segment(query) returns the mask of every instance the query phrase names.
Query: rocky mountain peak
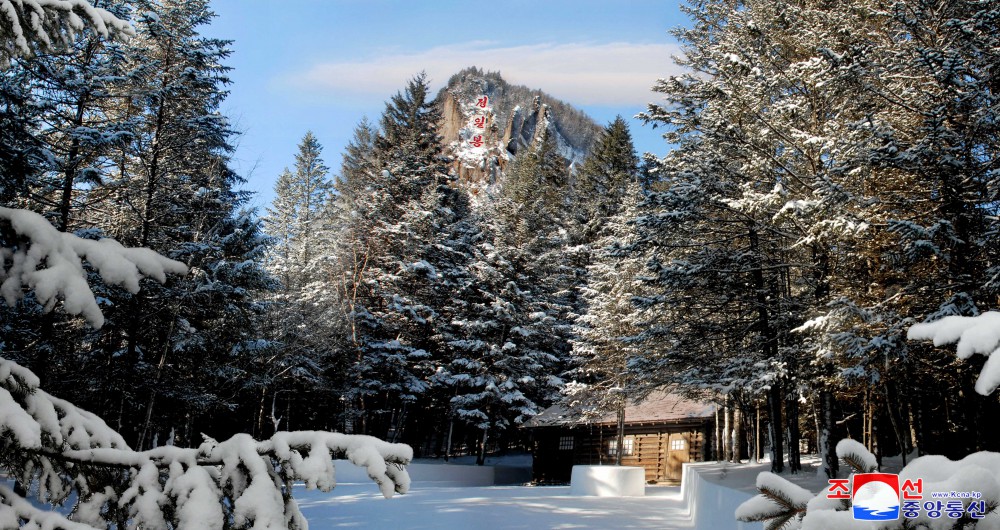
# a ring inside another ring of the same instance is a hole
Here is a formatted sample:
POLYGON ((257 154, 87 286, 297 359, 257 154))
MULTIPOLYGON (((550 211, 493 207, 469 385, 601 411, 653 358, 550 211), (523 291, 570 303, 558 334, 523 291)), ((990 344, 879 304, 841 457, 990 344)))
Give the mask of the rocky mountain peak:
POLYGON ((582 111, 539 90, 507 83, 498 72, 485 72, 478 68, 472 67, 463 70, 453 76, 436 97, 442 111, 442 123, 439 130, 454 159, 454 168, 460 183, 476 194, 483 189, 502 182, 503 171, 512 159, 547 136, 554 137, 560 153, 572 165, 582 163, 601 130, 600 126, 582 111))

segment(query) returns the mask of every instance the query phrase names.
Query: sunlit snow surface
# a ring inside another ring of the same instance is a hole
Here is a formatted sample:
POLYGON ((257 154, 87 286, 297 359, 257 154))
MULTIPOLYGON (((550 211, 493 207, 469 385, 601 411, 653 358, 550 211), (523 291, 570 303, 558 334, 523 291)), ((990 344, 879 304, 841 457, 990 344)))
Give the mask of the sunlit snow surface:
POLYGON ((537 487, 509 486, 485 487, 414 487, 409 493, 385 500, 373 484, 339 484, 333 492, 327 494, 297 488, 294 494, 313 530, 332 528, 415 529, 569 529, 648 528, 689 529, 694 528, 678 487, 646 487, 646 497, 636 498, 570 497, 568 486, 537 487))

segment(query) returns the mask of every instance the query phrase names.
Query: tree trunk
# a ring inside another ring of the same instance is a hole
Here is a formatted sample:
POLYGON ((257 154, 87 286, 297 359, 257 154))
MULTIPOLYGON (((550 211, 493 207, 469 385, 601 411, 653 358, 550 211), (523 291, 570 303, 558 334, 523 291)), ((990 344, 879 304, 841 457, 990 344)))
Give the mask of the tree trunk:
POLYGON ((723 430, 721 438, 722 442, 722 460, 728 462, 732 461, 731 430, 732 432, 732 413, 729 396, 727 394, 723 413, 724 419, 723 430))
POLYGON ((150 391, 149 399, 147 403, 145 416, 136 449, 142 451, 151 422, 152 413, 160 384, 165 368, 167 356, 170 346, 170 339, 174 330, 177 311, 175 311, 165 339, 165 344, 161 353, 154 381, 150 391))
POLYGON ((788 457, 789 471, 792 473, 798 473, 802 470, 800 455, 799 403, 797 396, 793 393, 786 402, 787 412, 787 419, 786 423, 788 432, 788 457))
POLYGON ((820 409, 819 430, 817 438, 819 454, 824 473, 828 479, 836 478, 839 468, 839 460, 836 454, 833 442, 833 431, 834 427, 833 414, 833 397, 832 392, 828 389, 823 389, 820 393, 820 409))
MULTIPOLYGON (((80 140, 78 136, 74 135, 66 157, 67 165, 64 169, 63 179, 59 209, 59 220, 57 229, 62 232, 68 232, 70 212, 72 203, 73 186, 76 180, 77 166, 80 162, 78 158, 80 150, 80 140)), ((77 105, 75 118, 72 123, 77 128, 82 126, 85 107, 84 100, 80 100, 77 105)))
POLYGON ((759 401, 755 398, 755 417, 754 436, 755 442, 754 463, 758 463, 762 457, 761 436, 761 422, 760 405, 759 401))
POLYGON ((723 460, 722 435, 723 426, 722 423, 724 416, 725 410, 723 406, 721 410, 722 414, 720 414, 720 409, 716 407, 715 414, 715 421, 712 433, 713 440, 712 441, 712 446, 714 454, 714 460, 719 461, 723 460))
POLYGON ((890 384, 886 384, 885 389, 885 394, 886 406, 890 420, 901 455, 903 467, 907 464, 907 452, 906 444, 904 440, 904 431, 900 422, 897 418, 897 410, 894 410, 893 401, 890 396, 890 384))
POLYGON ((485 458, 486 446, 488 434, 488 428, 484 428, 482 431, 482 436, 477 449, 477 457, 476 464, 480 466, 485 465, 485 458))
POLYGON ((783 398, 780 385, 776 380, 768 391, 767 397, 769 418, 769 435, 771 446, 771 472, 776 474, 784 471, 783 439, 782 432, 782 406, 783 398))
POLYGON ((445 462, 449 461, 451 453, 453 432, 454 420, 453 418, 449 418, 448 430, 445 451, 445 462))
POLYGON ((740 436, 742 417, 741 411, 738 405, 731 406, 733 419, 731 426, 732 430, 731 431, 729 440, 731 448, 730 449, 730 461, 734 463, 740 463, 741 459, 740 436))
MULTIPOLYGON (((748 221, 747 225, 748 231, 749 249, 753 257, 755 266, 751 273, 753 281, 752 286, 756 294, 757 326, 758 338, 765 358, 774 361, 778 361, 778 345, 776 333, 770 324, 770 310, 769 289, 764 279, 758 234, 753 221, 748 221)), ((780 473, 784 470, 782 410, 784 399, 780 380, 776 378, 768 391, 768 410, 770 423, 769 432, 771 447, 771 472, 780 473)))
POLYGON ((255 429, 255 433, 258 438, 263 438, 263 426, 264 414, 266 403, 266 398, 267 388, 262 386, 261 392, 262 390, 258 408, 255 429))

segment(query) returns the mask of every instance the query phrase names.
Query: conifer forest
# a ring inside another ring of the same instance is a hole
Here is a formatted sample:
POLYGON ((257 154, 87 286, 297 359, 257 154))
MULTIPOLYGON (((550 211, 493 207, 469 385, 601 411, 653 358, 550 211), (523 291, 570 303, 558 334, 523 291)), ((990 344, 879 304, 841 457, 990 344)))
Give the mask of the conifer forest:
POLYGON ((343 153, 324 150, 322 139, 306 129, 273 186, 274 200, 258 209, 232 158, 241 133, 222 109, 230 89, 232 42, 203 35, 216 17, 208 0, 0 0, 0 418, 0 468, 13 484, 0 481, 0 525, 75 528, 68 519, 50 520, 22 498, 28 495, 73 508, 70 519, 101 528, 184 528, 187 522, 219 516, 227 528, 305 528, 289 490, 294 479, 322 487, 330 453, 364 464, 385 495, 407 492, 403 465, 414 459, 531 452, 533 439, 523 424, 553 404, 600 415, 661 389, 719 405, 714 460, 768 460, 772 473, 795 474, 805 453, 818 454, 826 477, 843 475, 836 444, 849 437, 874 459, 1000 452, 1000 319, 1000 4, 983 0, 689 0, 687 25, 674 30, 682 73, 648 80, 655 96, 639 118, 664 137, 659 152, 638 153, 626 118, 600 124, 567 102, 474 65, 438 81, 417 70, 386 97, 382 114, 360 121, 343 153))

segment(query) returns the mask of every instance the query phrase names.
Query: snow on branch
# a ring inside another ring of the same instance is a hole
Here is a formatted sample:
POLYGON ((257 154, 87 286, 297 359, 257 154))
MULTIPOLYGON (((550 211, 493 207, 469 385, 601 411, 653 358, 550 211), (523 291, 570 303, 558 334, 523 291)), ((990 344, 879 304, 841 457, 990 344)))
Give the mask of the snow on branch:
POLYGON ((81 259, 85 259, 98 271, 105 282, 123 286, 134 294, 139 291, 139 280, 144 276, 165 282, 167 273, 186 274, 187 268, 184 264, 164 257, 147 248, 126 248, 112 239, 88 240, 57 230, 41 215, 29 211, 0 207, 0 221, 8 223, 20 240, 13 247, 0 247, 0 294, 8 305, 13 305, 23 294, 24 287, 34 290, 38 301, 50 310, 61 297, 66 313, 81 315, 96 328, 100 328, 104 319, 86 279, 81 259))
POLYGON ((134 30, 128 23, 117 18, 104 9, 94 7, 85 0, 0 0, 0 34, 5 36, 0 42, 0 66, 6 65, 11 57, 29 56, 38 48, 49 51, 67 46, 78 33, 88 28, 105 38, 123 35, 134 36, 134 30))
POLYGON ((957 356, 964 360, 977 353, 987 356, 987 360, 977 380, 975 387, 976 392, 984 396, 992 393, 1000 384, 1000 322, 1000 312, 992 311, 974 317, 958 316, 949 316, 933 322, 917 324, 910 327, 906 337, 911 340, 932 340, 935 347, 957 342, 957 356))
MULTIPOLYGON (((121 436, 100 418, 38 388, 38 378, 24 367, 0 358, 0 450, 22 484, 31 484, 40 502, 58 505, 75 498, 72 510, 74 521, 102 529, 119 520, 128 520, 133 528, 225 528, 225 521, 233 521, 235 528, 251 527, 265 529, 304 528, 308 526, 290 492, 294 481, 303 481, 308 488, 329 491, 335 486, 333 459, 343 457, 366 470, 386 498, 408 491, 410 480, 404 466, 412 460, 412 450, 408 445, 388 443, 369 436, 312 431, 282 432, 260 442, 243 433, 221 442, 208 438, 197 448, 162 447, 140 452, 130 449, 121 436)), ((32 523, 44 528, 85 528, 33 507, 10 489, 0 489, 0 529, 32 523)))
POLYGON ((5 486, 0 485, 0 528, 24 528, 20 521, 32 521, 40 528, 55 530, 92 530, 93 527, 68 520, 60 514, 53 512, 47 512, 37 508, 5 486))
POLYGON ((857 473, 870 473, 875 472, 878 468, 877 458, 860 443, 852 439, 847 438, 840 441, 836 447, 836 454, 849 466, 857 473))
MULTIPOLYGON (((916 458, 899 472, 899 483, 921 481, 923 499, 930 499, 942 494, 946 497, 956 492, 979 492, 985 513, 979 511, 980 519, 958 525, 954 519, 932 518, 924 510, 917 516, 879 522, 876 526, 883 530, 904 530, 912 528, 997 528, 1000 521, 1000 453, 982 451, 955 461, 939 455, 927 455, 916 458)), ((761 493, 740 505, 735 514, 739 521, 762 521, 766 530, 799 528, 803 530, 856 530, 876 528, 873 523, 854 519, 852 501, 834 497, 829 487, 815 494, 779 476, 765 472, 758 475, 757 486, 761 493)), ((861 444, 846 438, 837 445, 836 453, 859 473, 876 472, 876 457, 861 444)), ((971 513, 971 502, 979 499, 961 498, 962 512, 971 513)), ((846 485, 849 492, 853 489, 850 485, 846 485)))
POLYGON ((760 494, 741 504, 735 512, 735 516, 738 520, 746 522, 766 522, 768 530, 782 528, 787 524, 796 525, 806 513, 807 504, 813 497, 813 493, 775 474, 768 472, 763 472, 758 475, 756 485, 760 494))

